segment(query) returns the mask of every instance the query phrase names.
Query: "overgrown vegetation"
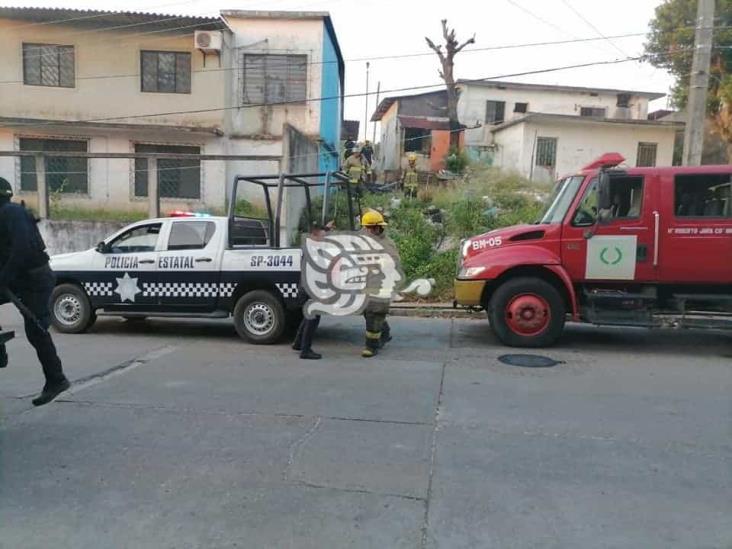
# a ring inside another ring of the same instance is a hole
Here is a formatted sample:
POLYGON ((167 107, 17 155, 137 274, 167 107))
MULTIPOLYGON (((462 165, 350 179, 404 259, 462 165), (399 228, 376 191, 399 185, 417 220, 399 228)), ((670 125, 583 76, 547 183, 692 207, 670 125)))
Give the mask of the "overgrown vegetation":
MULTIPOLYGON (((409 280, 422 277, 435 279, 436 287, 430 300, 451 300, 459 245, 461 240, 493 229, 521 223, 533 223, 540 215, 550 186, 530 182, 516 174, 507 174, 495 168, 469 167, 462 178, 448 182, 420 188, 417 199, 411 200, 389 194, 366 194, 361 200, 361 207, 377 209, 385 214, 389 224, 388 233, 398 247, 405 274, 409 280)), ((345 193, 340 192, 329 199, 328 219, 334 219, 338 228, 347 229, 349 224, 345 193)), ((313 209, 316 219, 320 219, 323 199, 319 197, 313 200, 313 209)), ((304 215, 300 223, 302 232, 308 229, 304 215)))
POLYGON ((50 203, 50 219, 57 220, 92 221, 103 222, 119 222, 123 223, 139 221, 148 218, 147 211, 120 210, 113 210, 101 208, 92 208, 70 205, 66 205, 61 202, 50 203))

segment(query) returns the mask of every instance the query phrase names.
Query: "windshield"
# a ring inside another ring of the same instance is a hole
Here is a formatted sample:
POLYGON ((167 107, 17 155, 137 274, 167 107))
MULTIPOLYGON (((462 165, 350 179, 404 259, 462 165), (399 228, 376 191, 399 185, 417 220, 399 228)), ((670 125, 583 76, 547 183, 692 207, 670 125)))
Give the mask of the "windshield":
POLYGON ((571 176, 557 182, 553 195, 545 212, 541 217, 539 223, 546 224, 560 223, 564 218, 568 209, 572 202, 585 176, 571 176))

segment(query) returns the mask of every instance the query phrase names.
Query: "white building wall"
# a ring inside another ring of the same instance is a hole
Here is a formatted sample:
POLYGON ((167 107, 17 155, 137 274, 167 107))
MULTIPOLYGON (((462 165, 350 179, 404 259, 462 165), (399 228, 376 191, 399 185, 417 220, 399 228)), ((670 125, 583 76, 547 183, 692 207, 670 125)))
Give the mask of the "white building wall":
MULTIPOLYGON (((240 105, 243 93, 243 81, 241 75, 242 56, 246 53, 257 54, 303 54, 308 56, 307 74, 308 72, 307 99, 316 99, 320 97, 322 86, 322 58, 324 25, 322 19, 273 19, 236 17, 228 14, 226 20, 234 34, 233 42, 232 61, 236 68, 229 84, 232 100, 240 105)), ((320 101, 308 101, 302 104, 295 104, 266 107, 249 107, 245 105, 228 111, 230 127, 233 137, 282 136, 284 123, 289 123, 308 135, 318 135, 320 128, 320 101)))
POLYGON ((648 101, 647 97, 631 96, 629 109, 617 108, 617 94, 601 93, 592 96, 589 92, 571 92, 551 90, 498 89, 475 85, 461 85, 461 93, 458 105, 458 113, 460 121, 467 126, 473 126, 480 122, 482 127, 466 131, 466 145, 473 145, 491 143, 491 126, 485 123, 487 101, 505 101, 505 120, 509 121, 524 116, 524 113, 513 113, 516 102, 528 102, 528 112, 554 114, 575 115, 579 116, 581 107, 606 108, 607 118, 647 119, 648 101))
MULTIPOLYGON (((223 139, 213 136, 182 134, 174 132, 147 132, 95 130, 57 131, 40 130, 36 128, 22 129, 0 128, 0 150, 18 150, 17 142, 20 137, 83 139, 88 141, 88 152, 93 153, 133 153, 135 143, 148 143, 199 146, 203 154, 224 154, 223 139)), ((57 200, 64 206, 75 206, 93 209, 107 209, 137 211, 147 211, 148 199, 134 196, 134 159, 88 159, 88 194, 63 193, 53 196, 52 201, 57 200)), ((161 210, 180 209, 224 208, 226 193, 226 164, 219 161, 203 161, 201 165, 201 199, 179 199, 161 198, 161 210)), ((20 191, 20 159, 11 157, 0 157, 0 174, 11 182, 18 196, 32 206, 37 203, 37 193, 20 191)))
POLYGON ((497 155, 501 167, 516 170, 524 176, 539 181, 547 181, 575 172, 604 153, 617 152, 625 156, 627 166, 636 166, 638 142, 657 143, 656 166, 668 166, 672 164, 675 131, 675 127, 641 126, 602 123, 592 124, 585 122, 574 123, 570 122, 540 122, 519 124, 496 133, 496 143, 500 149, 497 155), (532 173, 532 159, 534 151, 534 145, 536 137, 556 137, 557 141, 556 171, 551 175, 543 169, 535 166, 532 173), (523 127, 522 140, 517 139, 519 127, 523 127))

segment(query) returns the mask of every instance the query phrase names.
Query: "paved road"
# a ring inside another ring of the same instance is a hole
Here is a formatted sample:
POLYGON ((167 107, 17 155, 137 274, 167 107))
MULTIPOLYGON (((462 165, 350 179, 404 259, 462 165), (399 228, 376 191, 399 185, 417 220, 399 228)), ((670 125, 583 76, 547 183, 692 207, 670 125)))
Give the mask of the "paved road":
MULTIPOLYGON (((551 369, 525 369, 501 364, 496 358, 507 351, 496 344, 482 321, 393 319, 395 340, 376 361, 359 359, 361 326, 357 319, 325 319, 317 346, 328 358, 318 362, 299 361, 286 345, 263 348, 240 343, 229 323, 156 321, 140 324, 104 319, 87 335, 56 337, 75 389, 60 401, 34 410, 28 397, 41 387, 40 370, 24 337, 10 343, 11 366, 0 374, 0 548, 154 548, 285 547, 301 548, 624 547, 732 547, 732 337, 723 334, 570 328, 560 347, 542 353, 565 362, 551 369)), ((18 323, 5 306, 0 317, 4 326, 18 323)))

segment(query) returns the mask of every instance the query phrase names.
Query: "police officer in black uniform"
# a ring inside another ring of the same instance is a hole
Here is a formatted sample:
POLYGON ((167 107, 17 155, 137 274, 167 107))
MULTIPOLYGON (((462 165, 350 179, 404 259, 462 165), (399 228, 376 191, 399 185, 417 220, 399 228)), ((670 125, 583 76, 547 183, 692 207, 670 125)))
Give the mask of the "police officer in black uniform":
MULTIPOLYGON (((45 251, 45 245, 38 229, 36 221, 24 207, 10 201, 13 194, 12 188, 8 181, 0 177, 0 303, 7 303, 7 290, 12 292, 35 315, 36 319, 31 319, 24 315, 26 337, 35 349, 42 366, 45 379, 45 384, 40 395, 32 401, 35 406, 45 405, 71 386, 64 374, 61 362, 48 329, 50 325, 50 314, 49 305, 51 294, 55 285, 55 277, 49 266, 49 258, 45 251)), ((7 367, 8 359, 4 344, 0 344, 0 367, 7 367)))

